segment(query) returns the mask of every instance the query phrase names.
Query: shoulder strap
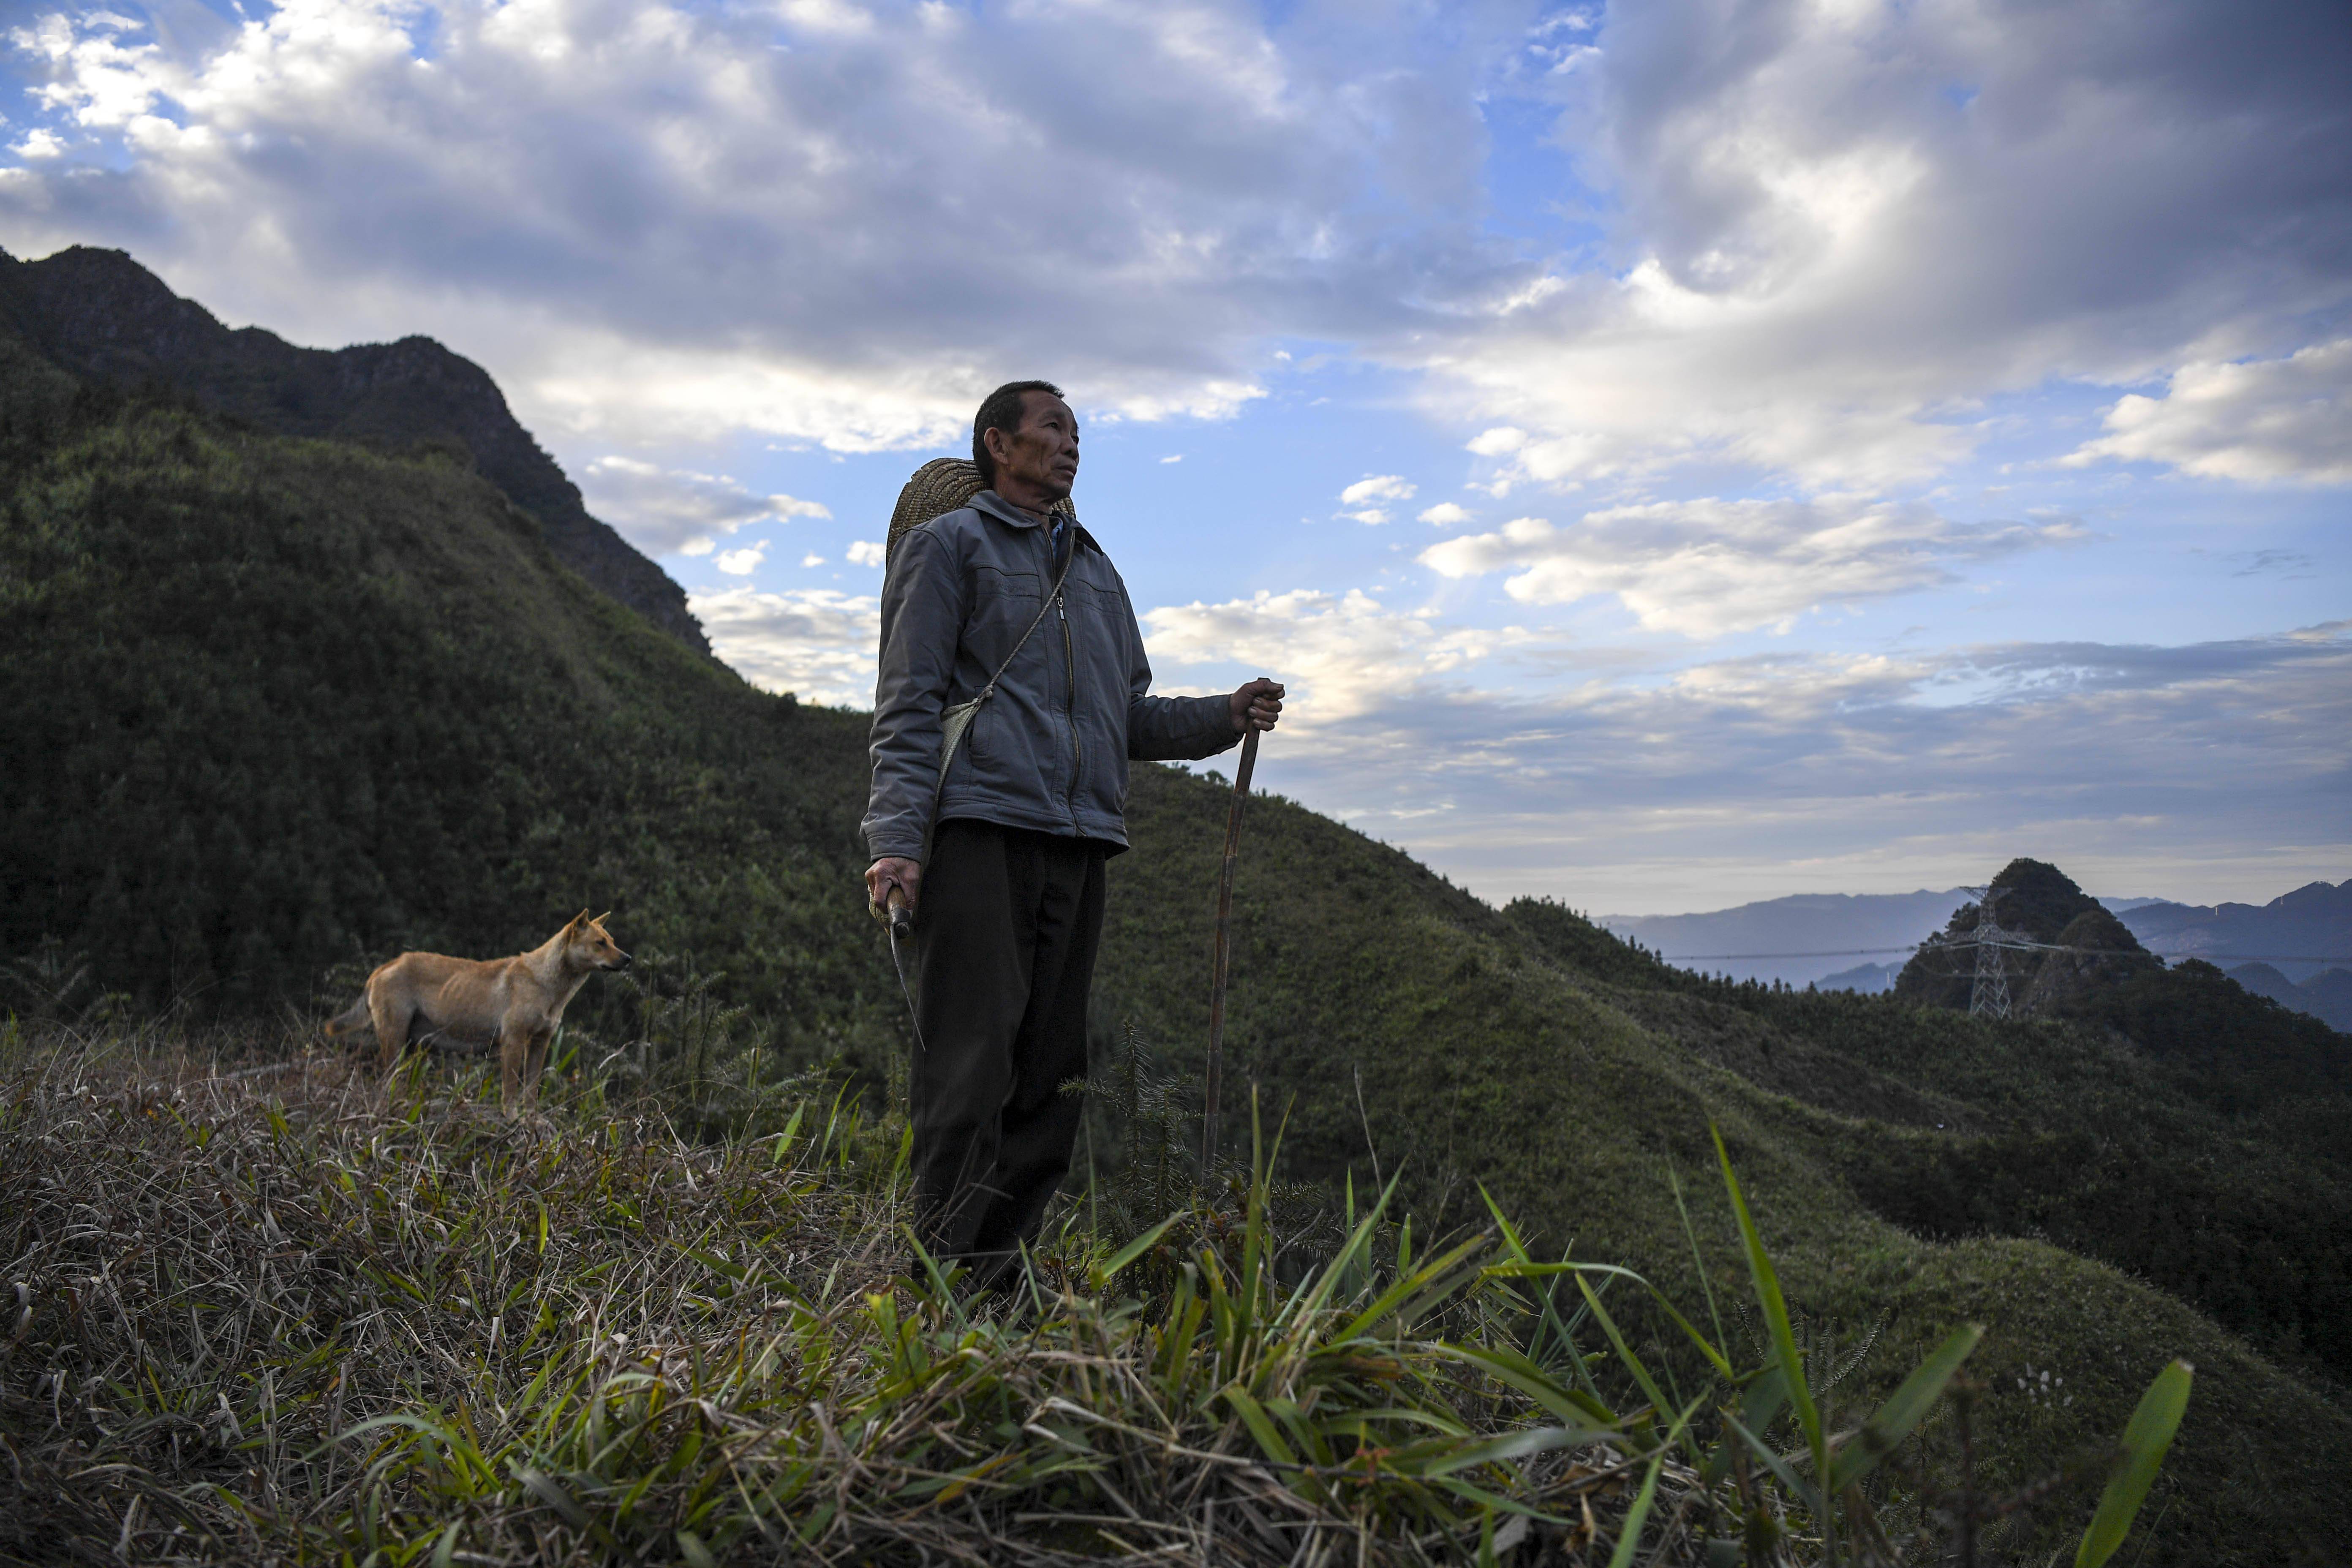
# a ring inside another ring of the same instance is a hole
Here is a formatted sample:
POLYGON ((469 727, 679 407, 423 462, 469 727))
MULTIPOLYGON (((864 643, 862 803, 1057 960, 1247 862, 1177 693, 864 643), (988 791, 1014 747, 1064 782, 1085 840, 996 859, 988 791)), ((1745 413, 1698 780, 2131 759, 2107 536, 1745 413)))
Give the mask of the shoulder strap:
POLYGON ((946 707, 941 713, 941 735, 932 809, 925 829, 922 860, 929 861, 931 834, 936 826, 940 799, 955 752, 981 709, 992 696, 1003 675, 1058 598, 1077 553, 1077 541, 1073 537, 1070 551, 1035 616, 1003 662, 996 668, 985 688, 974 698, 946 707))
POLYGON ((979 712, 993 694, 1006 670, 1052 608, 1062 589, 1076 555, 1076 541, 1070 552, 1038 613, 982 691, 973 698, 946 707, 941 713, 941 734, 933 810, 935 819, 938 805, 937 791, 942 790, 955 751, 979 712))
POLYGON ((973 700, 976 706, 989 700, 1006 671, 1051 609, 1062 590, 1077 552, 1077 540, 1073 536, 1069 553, 1045 595, 1040 610, 1006 658, 996 668, 984 689, 973 700))

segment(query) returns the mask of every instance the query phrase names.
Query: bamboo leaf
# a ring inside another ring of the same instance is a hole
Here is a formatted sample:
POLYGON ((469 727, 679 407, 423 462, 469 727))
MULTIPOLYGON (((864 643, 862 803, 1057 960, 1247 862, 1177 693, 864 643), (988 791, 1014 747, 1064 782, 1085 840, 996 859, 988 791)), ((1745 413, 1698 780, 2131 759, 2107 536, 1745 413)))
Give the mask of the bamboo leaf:
POLYGON ((1538 1427, 1459 1447, 1441 1458, 1422 1468, 1420 1473, 1433 1479, 1480 1465, 1507 1461, 1590 1440, 1590 1432, 1559 1427, 1538 1427))
POLYGON ((1983 1331, 1979 1325, 1965 1325, 1947 1338, 1874 1413, 1859 1433, 1839 1452, 1834 1462, 1830 1489, 1838 1494, 1867 1475, 1917 1426, 1981 1338, 1983 1331))
POLYGON ((2100 1568, 2122 1544, 2159 1470, 2184 1413, 2193 1377, 2193 1368, 2186 1361, 2175 1360, 2150 1384, 2129 1420, 2122 1438, 2125 1458, 2108 1485, 2078 1548, 2074 1568, 2100 1568))
POLYGON ((1114 1277, 1150 1250, 1180 1217, 1181 1214, 1171 1214, 1140 1236, 1129 1242, 1102 1268, 1101 1278, 1106 1280, 1114 1277))
POLYGON ((562 1485, 542 1472, 530 1468, 518 1468, 514 1472, 516 1478, 527 1489, 554 1509, 568 1522, 583 1531, 592 1531, 594 1528, 587 1512, 562 1485))
POLYGON ((1253 1396, 1236 1384, 1222 1391, 1228 1404, 1234 1409, 1267 1456, 1286 1465, 1296 1465, 1297 1458, 1265 1411, 1253 1396))

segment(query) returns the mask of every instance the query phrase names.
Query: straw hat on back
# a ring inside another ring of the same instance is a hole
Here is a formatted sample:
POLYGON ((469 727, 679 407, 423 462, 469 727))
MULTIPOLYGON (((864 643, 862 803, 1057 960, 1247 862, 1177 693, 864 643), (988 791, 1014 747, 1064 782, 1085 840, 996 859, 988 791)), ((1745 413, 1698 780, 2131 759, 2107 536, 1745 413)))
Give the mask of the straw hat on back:
MULTIPOLYGON (((886 561, 894 556, 905 533, 934 518, 967 506, 974 496, 986 487, 975 464, 962 458, 938 458, 920 466, 903 488, 892 515, 886 544, 886 561)), ((1054 503, 1048 510, 1075 519, 1073 503, 1066 497, 1054 503)))

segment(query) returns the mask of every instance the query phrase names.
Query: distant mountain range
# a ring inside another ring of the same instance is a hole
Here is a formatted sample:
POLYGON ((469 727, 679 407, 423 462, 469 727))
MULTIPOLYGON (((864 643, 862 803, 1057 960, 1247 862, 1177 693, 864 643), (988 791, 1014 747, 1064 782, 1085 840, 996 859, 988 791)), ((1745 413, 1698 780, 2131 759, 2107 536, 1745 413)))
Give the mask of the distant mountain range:
POLYGON ((21 261, 0 250, 0 329, 13 327, 57 364, 88 381, 129 390, 158 385, 268 434, 356 442, 398 455, 437 449, 477 469, 535 520, 560 562, 668 635, 708 655, 709 645, 678 584, 585 509, 577 488, 513 416, 497 384, 483 369, 424 335, 330 351, 298 347, 260 328, 230 329, 121 251, 75 246, 37 261, 21 261))
POLYGON ((1873 994, 1891 990, 1903 966, 1900 962, 1879 963, 1866 963, 1836 973, 1814 983, 1819 989, 1826 991, 1843 990, 1864 994, 1873 994))
POLYGON ((2265 963, 2289 981, 2306 981, 2332 965, 2352 963, 2352 879, 2336 885, 2315 880, 2260 906, 2231 902, 2209 907, 2158 900, 2122 912, 2125 922, 2149 950, 2171 959, 2200 957, 2226 969, 2239 963, 2265 963))
MULTIPOLYGON (((1601 916, 1597 923, 1682 967, 1747 979, 1871 993, 1891 989, 1911 947, 1944 925, 1956 908, 1972 900, 1970 889, 1955 889, 1886 895, 1798 895, 1702 913, 1660 916, 1601 916)), ((2251 991, 2352 1030, 2352 973, 2335 965, 2352 965, 2352 879, 2337 886, 2317 880, 2263 905, 2194 906, 2152 897, 2108 897, 2098 900, 2149 951, 2173 962, 2194 956, 2216 963, 2251 991)))
POLYGON ((2290 1008, 2319 1018, 2339 1032, 2352 1033, 2352 969, 2334 966, 2298 984, 2287 979, 2276 967, 2266 963, 2251 963, 2230 969, 2228 974, 2248 992, 2271 998, 2290 1008))
MULTIPOLYGON (((1969 889, 1956 889, 1882 895, 1801 894, 1715 911, 1665 916, 1600 916, 1597 924, 1654 951, 1670 963, 1738 979, 1780 980, 1798 986, 1822 982, 1843 971, 1874 968, 1885 960, 1898 971, 1910 948, 1943 925, 1957 908, 1971 900, 1969 889)), ((1885 984, 1851 988, 1884 989, 1885 984)))

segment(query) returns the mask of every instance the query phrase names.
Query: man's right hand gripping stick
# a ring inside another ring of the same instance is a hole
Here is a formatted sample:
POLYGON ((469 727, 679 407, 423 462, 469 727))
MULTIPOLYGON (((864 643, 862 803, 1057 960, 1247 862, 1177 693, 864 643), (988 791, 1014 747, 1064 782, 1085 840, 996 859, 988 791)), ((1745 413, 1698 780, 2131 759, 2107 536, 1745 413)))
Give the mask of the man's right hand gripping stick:
POLYGON ((887 922, 894 938, 908 938, 911 936, 913 916, 903 887, 894 881, 887 888, 885 903, 868 902, 869 912, 877 921, 887 922))

